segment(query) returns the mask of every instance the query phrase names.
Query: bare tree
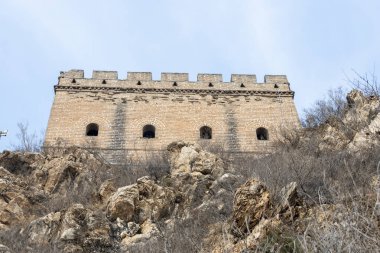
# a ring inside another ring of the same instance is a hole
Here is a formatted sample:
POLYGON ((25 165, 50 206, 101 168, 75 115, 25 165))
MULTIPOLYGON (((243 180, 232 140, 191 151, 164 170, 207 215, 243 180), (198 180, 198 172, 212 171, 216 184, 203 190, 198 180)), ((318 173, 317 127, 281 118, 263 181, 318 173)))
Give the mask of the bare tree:
POLYGON ((380 95, 380 85, 377 81, 377 78, 375 74, 375 70, 369 73, 360 74, 354 70, 352 71, 355 73, 355 77, 353 79, 349 78, 348 79, 349 83, 356 89, 361 91, 366 97, 373 96, 379 97, 380 95))
POLYGON ((333 118, 337 119, 341 119, 343 117, 347 104, 345 96, 346 92, 342 87, 333 90, 329 90, 328 93, 327 98, 321 100, 317 100, 311 108, 303 110, 305 115, 302 123, 304 127, 316 127, 325 122, 329 119, 333 118))
POLYGON ((27 152, 40 152, 42 147, 43 139, 42 134, 37 136, 36 132, 30 133, 29 130, 29 126, 28 122, 19 122, 17 124, 19 132, 16 135, 18 139, 18 144, 14 144, 12 145, 14 149, 14 150, 18 151, 27 152))

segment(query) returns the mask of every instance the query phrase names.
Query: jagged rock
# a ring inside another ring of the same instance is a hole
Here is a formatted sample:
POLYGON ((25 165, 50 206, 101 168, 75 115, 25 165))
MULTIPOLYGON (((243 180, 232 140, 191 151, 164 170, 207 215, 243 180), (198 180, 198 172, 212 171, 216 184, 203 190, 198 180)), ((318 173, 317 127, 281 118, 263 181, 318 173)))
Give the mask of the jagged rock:
POLYGON ((298 202, 299 201, 297 191, 297 183, 295 182, 291 182, 280 190, 279 197, 279 203, 277 206, 277 211, 278 213, 282 212, 290 207, 291 207, 295 206, 298 202))
POLYGON ((55 213, 51 213, 43 217, 37 219, 31 222, 27 228, 27 237, 29 241, 30 244, 39 245, 44 245, 48 244, 51 239, 55 237, 59 230, 60 223, 61 219, 61 212, 57 212, 55 213))
POLYGON ((380 144, 380 114, 378 114, 368 125, 358 132, 355 135, 352 141, 348 146, 349 149, 355 151, 360 151, 360 149, 365 148, 370 148, 374 146, 379 146, 380 144))
POLYGON ((93 189, 96 184, 95 176, 105 170, 110 170, 110 168, 97 159, 90 153, 84 150, 78 149, 71 149, 71 152, 66 153, 61 157, 54 157, 47 161, 42 167, 43 172, 35 173, 35 177, 46 193, 60 195, 68 193, 68 189, 70 189, 70 193, 79 195, 83 192, 89 189, 97 190, 93 189))
MULTIPOLYGON (((318 131, 311 131, 311 135, 319 136, 320 140, 318 144, 319 150, 342 150, 347 149, 351 151, 357 152, 364 148, 369 148, 380 145, 380 102, 379 97, 365 97, 362 92, 353 89, 347 96, 347 107, 342 117, 332 118, 329 119, 319 127, 318 131)), ((303 141, 307 141, 308 138, 303 138, 303 141)))
POLYGON ((26 231, 27 237, 31 245, 39 246, 54 243, 63 247, 63 252, 88 252, 84 249, 89 249, 98 247, 99 249, 104 247, 107 248, 112 246, 112 241, 109 221, 106 220, 104 215, 99 215, 79 204, 74 204, 65 211, 53 213, 51 213, 43 217, 31 222, 26 231))
POLYGON ((81 229, 85 222, 87 211, 82 204, 76 204, 72 206, 65 212, 65 213, 62 218, 61 225, 60 239, 69 241, 72 240, 78 240, 82 233, 81 229))
POLYGON ((87 249, 100 248, 111 248, 117 244, 113 242, 112 236, 111 225, 108 219, 106 219, 105 214, 102 212, 87 211, 87 216, 86 214, 85 222, 82 227, 82 231, 86 231, 82 235, 82 242, 83 240, 82 246, 87 249))
POLYGON ((349 144, 350 140, 346 135, 346 133, 341 130, 339 125, 338 123, 333 121, 334 120, 329 120, 331 121, 324 123, 326 124, 322 126, 322 132, 321 141, 319 144, 319 149, 322 150, 334 149, 335 150, 340 150, 344 148, 349 144))
POLYGON ((132 221, 134 217, 136 208, 136 203, 138 199, 139 194, 138 189, 136 185, 130 185, 123 187, 119 188, 109 199, 107 207, 107 213, 110 219, 114 220, 118 218, 128 221, 132 221))
POLYGON ((108 200, 111 195, 115 193, 117 189, 114 186, 114 182, 111 180, 106 180, 106 181, 102 183, 99 189, 99 195, 102 202, 104 202, 108 200))
POLYGON ((148 177, 145 177, 138 179, 136 184, 131 185, 119 188, 109 199, 107 207, 107 214, 112 219, 120 218, 128 222, 132 221, 136 221, 140 224, 148 219, 157 220, 166 215, 174 207, 175 197, 174 191, 169 188, 165 188, 158 185, 148 177))
POLYGON ((305 204, 302 198, 298 195, 297 190, 298 186, 296 182, 292 182, 282 188, 279 194, 279 198, 276 204, 275 212, 274 214, 284 222, 292 222, 296 219, 305 214, 305 204))
POLYGON ((0 245, 0 253, 11 253, 10 249, 6 246, 1 244, 0 245))
POLYGON ((171 175, 173 176, 177 174, 184 173, 199 172, 205 175, 210 174, 214 176, 221 176, 224 172, 224 165, 222 160, 215 155, 206 151, 202 150, 198 144, 187 142, 173 142, 167 148, 170 153, 169 159, 171 167, 171 175))
POLYGON ((13 174, 18 175, 25 175, 25 174, 29 175, 35 170, 38 165, 39 164, 44 162, 46 158, 42 155, 38 153, 26 153, 16 152, 4 151, 4 152, 0 154, 0 167, 3 167, 13 174))
POLYGON ((349 150, 358 151, 362 148, 369 148, 375 145, 380 145, 380 102, 379 98, 375 97, 365 97, 360 91, 354 90, 347 95, 347 100, 349 108, 343 120, 345 124, 356 130, 350 144, 348 146, 349 150))
POLYGON ((145 244, 146 245, 148 241, 152 244, 156 244, 159 240, 160 233, 155 224, 150 221, 151 220, 147 220, 142 224, 141 225, 141 233, 135 235, 131 237, 128 236, 123 239, 121 243, 121 247, 123 250, 123 252, 130 253, 137 251, 137 250, 143 248, 145 244))
POLYGON ((267 188, 264 184, 259 181, 255 179, 250 179, 252 180, 247 181, 244 185, 237 189, 234 197, 233 208, 232 220, 233 228, 232 232, 237 236, 241 236, 249 231, 252 231, 253 229, 260 221, 264 217, 270 206, 270 194, 267 188))
POLYGON ((124 231, 122 233, 121 231, 120 237, 123 239, 127 236, 131 237, 137 234, 140 230, 140 225, 133 222, 128 222, 127 226, 126 226, 124 231))
POLYGON ((0 166, 0 190, 1 194, 0 203, 0 227, 5 228, 14 224, 19 223, 24 221, 30 213, 31 204, 29 200, 28 196, 33 195, 34 189, 18 178, 7 170, 0 166))
POLYGON ((63 252, 66 253, 83 253, 84 251, 82 247, 78 245, 69 244, 65 246, 63 252))

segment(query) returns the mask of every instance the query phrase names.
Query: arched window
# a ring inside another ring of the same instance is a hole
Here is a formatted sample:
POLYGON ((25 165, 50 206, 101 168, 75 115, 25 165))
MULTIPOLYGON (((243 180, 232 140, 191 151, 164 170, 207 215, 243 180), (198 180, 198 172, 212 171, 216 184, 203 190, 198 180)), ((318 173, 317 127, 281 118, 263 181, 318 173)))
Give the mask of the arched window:
POLYGON ((204 126, 200 128, 200 138, 203 139, 212 139, 212 130, 211 128, 207 126, 204 126))
POLYGON ((98 124, 94 123, 91 123, 87 125, 86 130, 86 136, 98 136, 99 128, 98 124))
POLYGON ((261 127, 257 129, 256 130, 256 135, 258 140, 267 140, 269 139, 268 130, 265 128, 261 127))
POLYGON ((145 125, 143 128, 143 138, 155 138, 155 127, 152 125, 145 125))

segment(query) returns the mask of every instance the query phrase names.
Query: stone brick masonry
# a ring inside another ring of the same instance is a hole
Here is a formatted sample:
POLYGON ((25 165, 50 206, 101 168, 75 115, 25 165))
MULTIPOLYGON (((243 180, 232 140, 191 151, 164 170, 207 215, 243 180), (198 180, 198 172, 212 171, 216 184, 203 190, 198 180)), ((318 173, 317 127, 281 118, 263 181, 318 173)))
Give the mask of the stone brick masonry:
POLYGON ((294 92, 290 90, 287 77, 282 75, 266 75, 263 83, 257 83, 256 75, 231 75, 231 82, 223 82, 222 75, 216 74, 198 74, 197 82, 189 81, 187 73, 161 73, 161 80, 152 80, 152 74, 147 72, 129 72, 125 80, 118 79, 118 73, 113 71, 94 71, 92 78, 84 78, 83 70, 71 70, 60 74, 58 83, 55 87, 55 96, 46 133, 44 147, 50 148, 60 144, 97 148, 112 163, 122 163, 125 159, 165 150, 167 145, 177 140, 200 142, 205 145, 220 146, 224 151, 242 153, 266 153, 271 151, 282 127, 299 127, 300 123, 294 103, 294 92), (154 139, 150 133, 146 132, 144 137, 143 128, 148 125, 154 126, 154 139), (90 136, 88 126, 95 122, 97 136, 90 136), (201 134, 200 129, 205 126, 211 128, 210 136, 201 134))

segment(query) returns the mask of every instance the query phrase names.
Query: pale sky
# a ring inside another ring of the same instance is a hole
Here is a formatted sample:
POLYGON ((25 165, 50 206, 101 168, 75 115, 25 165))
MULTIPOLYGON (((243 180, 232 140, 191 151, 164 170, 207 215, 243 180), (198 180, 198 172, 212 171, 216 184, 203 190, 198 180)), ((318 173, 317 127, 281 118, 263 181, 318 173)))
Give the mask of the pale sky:
POLYGON ((127 71, 152 71, 154 79, 160 79, 160 72, 189 72, 191 80, 195 80, 197 73, 221 73, 228 82, 232 73, 255 74, 260 82, 265 74, 286 74, 295 94, 295 101, 299 113, 324 96, 329 89, 347 85, 347 77, 354 78, 353 69, 360 73, 373 72, 379 77, 380 41, 380 1, 376 0, 327 0, 312 1, 302 0, 275 1, 271 0, 202 0, 161 0, 151 1, 109 0, 105 1, 89 0, 0 0, 0 130, 9 130, 8 136, 0 139, 0 151, 11 148, 11 142, 16 144, 17 122, 29 122, 29 129, 38 133, 45 130, 54 96, 53 86, 57 83, 58 72, 73 69, 84 69, 86 77, 90 77, 93 70, 117 70, 120 78, 126 78, 127 71))

